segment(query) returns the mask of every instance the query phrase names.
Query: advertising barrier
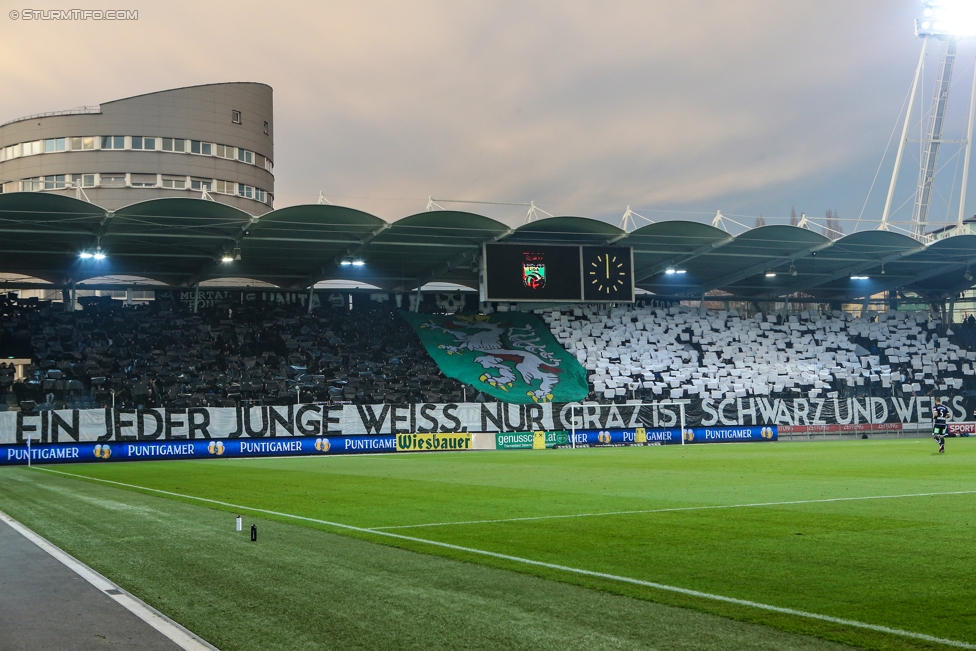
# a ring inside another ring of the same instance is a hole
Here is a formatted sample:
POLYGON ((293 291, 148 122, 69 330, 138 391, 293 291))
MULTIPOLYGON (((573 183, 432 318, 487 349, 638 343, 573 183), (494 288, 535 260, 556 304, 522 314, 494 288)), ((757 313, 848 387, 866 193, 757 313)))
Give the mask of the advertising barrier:
POLYGON ((395 439, 396 443, 395 447, 396 451, 455 451, 472 449, 472 434, 422 434, 410 433, 396 435, 395 439))
POLYGON ((778 440, 778 428, 774 426, 756 427, 746 427, 692 428, 685 431, 685 442, 690 443, 720 443, 743 442, 762 442, 778 440))
POLYGON ((976 422, 965 422, 961 423, 947 423, 947 433, 951 435, 966 437, 976 435, 976 422))
MULTIPOLYGON (((257 441, 253 440, 160 442, 92 443, 36 445, 30 446, 30 458, 32 463, 75 463, 82 462, 222 458, 270 456, 289 456, 327 454, 341 454, 396 451, 396 442, 393 436, 369 437, 310 437, 257 441)), ((27 465, 28 448, 25 444, 0 447, 0 465, 27 465)))
POLYGON ((501 450, 524 449, 542 449, 568 445, 570 444, 569 434, 565 431, 554 431, 518 432, 499 433, 495 435, 495 448, 501 450))

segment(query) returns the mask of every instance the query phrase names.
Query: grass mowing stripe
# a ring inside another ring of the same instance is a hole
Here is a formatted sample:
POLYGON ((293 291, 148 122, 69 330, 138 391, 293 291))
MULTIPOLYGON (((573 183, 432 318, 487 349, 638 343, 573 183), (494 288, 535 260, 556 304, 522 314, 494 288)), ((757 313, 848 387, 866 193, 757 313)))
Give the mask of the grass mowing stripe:
POLYGON ((511 562, 640 586, 684 595, 772 612, 862 629, 964 649, 976 650, 976 644, 943 638, 920 633, 826 615, 787 608, 648 581, 539 561, 510 555, 383 531, 374 530, 341 523, 253 507, 110 480, 103 479, 35 466, 36 470, 62 475, 78 479, 98 482, 185 499, 214 504, 239 510, 243 510, 329 526, 348 531, 385 537, 433 546, 471 554, 490 557, 511 562))
POLYGON ((555 515, 520 517, 514 518, 463 521, 372 527, 372 531, 410 528, 512 522, 570 518, 575 518, 673 512, 722 509, 778 506, 868 500, 911 498, 933 496, 960 495, 976 494, 976 490, 962 491, 936 492, 926 493, 874 496, 831 498, 774 502, 737 504, 729 505, 711 505, 688 507, 676 507, 656 509, 555 515))

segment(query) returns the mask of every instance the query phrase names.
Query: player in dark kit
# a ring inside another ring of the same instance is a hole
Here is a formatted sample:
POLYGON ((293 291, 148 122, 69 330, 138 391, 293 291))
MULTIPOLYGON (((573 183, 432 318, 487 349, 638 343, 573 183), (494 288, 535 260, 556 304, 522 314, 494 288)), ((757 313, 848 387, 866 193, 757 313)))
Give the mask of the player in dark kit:
POLYGON ((933 410, 934 427, 933 428, 933 437, 939 444, 939 452, 944 454, 945 448, 945 440, 947 425, 947 420, 950 414, 949 409, 943 404, 941 398, 936 398, 936 404, 933 410))

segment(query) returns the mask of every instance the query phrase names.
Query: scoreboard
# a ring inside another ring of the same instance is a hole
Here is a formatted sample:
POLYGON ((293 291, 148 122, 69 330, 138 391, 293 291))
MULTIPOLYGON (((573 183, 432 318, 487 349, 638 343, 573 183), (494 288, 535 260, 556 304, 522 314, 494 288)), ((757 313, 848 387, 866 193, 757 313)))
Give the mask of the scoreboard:
POLYGON ((554 245, 484 244, 481 261, 480 286, 482 301, 567 302, 634 302, 633 256, 631 248, 618 246, 564 246, 554 245))

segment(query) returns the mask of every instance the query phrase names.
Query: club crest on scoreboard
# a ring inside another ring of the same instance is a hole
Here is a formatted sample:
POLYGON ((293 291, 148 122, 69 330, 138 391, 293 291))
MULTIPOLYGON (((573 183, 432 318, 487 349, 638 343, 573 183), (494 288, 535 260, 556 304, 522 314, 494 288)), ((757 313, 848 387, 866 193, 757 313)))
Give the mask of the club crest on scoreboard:
POLYGON ((525 253, 522 267, 523 271, 523 282, 526 287, 532 290, 540 290, 546 286, 546 267, 543 254, 539 253, 525 253))

